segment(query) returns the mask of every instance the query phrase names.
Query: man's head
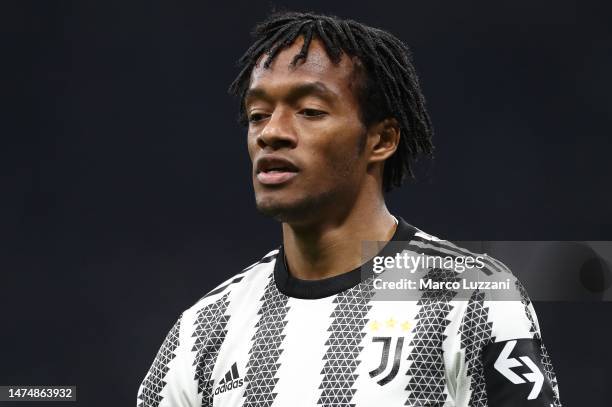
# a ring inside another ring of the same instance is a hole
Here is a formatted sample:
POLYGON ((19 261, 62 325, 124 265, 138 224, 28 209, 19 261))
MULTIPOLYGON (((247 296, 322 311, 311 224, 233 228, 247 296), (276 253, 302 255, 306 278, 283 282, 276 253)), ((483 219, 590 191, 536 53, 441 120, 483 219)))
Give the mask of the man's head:
POLYGON ((432 129, 408 49, 403 43, 389 33, 352 21, 308 13, 284 13, 272 15, 254 30, 255 42, 240 60, 242 70, 229 90, 240 97, 240 120, 248 126, 248 148, 253 164, 253 179, 257 205, 261 211, 285 221, 301 218, 330 206, 349 205, 368 188, 371 194, 378 195, 400 185, 406 175, 412 176, 410 163, 420 153, 431 154, 433 147, 431 141, 432 129))

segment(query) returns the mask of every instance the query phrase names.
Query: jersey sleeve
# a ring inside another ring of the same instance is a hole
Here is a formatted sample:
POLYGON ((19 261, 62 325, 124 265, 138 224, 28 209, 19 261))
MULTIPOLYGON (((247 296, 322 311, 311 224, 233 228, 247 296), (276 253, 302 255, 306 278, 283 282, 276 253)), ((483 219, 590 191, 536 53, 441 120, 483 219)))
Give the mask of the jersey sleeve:
POLYGON ((138 390, 137 407, 200 407, 200 397, 198 396, 197 385, 194 379, 194 371, 192 358, 188 343, 188 333, 186 329, 186 313, 183 313, 170 330, 164 340, 138 390))
POLYGON ((518 280, 512 276, 512 289, 516 299, 491 299, 486 292, 477 290, 473 292, 467 303, 460 325, 458 335, 462 358, 456 381, 456 398, 457 406, 522 407, 533 406, 560 407, 560 403, 557 381, 549 355, 543 342, 537 317, 533 306, 525 290, 518 280))

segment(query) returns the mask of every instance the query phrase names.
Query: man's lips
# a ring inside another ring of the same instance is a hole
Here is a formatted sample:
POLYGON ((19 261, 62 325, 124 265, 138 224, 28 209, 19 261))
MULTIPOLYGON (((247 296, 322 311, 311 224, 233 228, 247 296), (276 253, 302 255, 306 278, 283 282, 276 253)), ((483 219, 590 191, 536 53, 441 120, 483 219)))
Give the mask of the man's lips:
POLYGON ((289 160, 283 157, 271 155, 266 155, 257 159, 255 168, 256 176, 259 182, 265 185, 278 185, 287 182, 296 176, 299 171, 298 167, 289 160))
POLYGON ((278 185, 284 183, 297 176, 297 172, 281 171, 269 171, 267 172, 261 172, 257 173, 257 178, 259 182, 265 185, 278 185))

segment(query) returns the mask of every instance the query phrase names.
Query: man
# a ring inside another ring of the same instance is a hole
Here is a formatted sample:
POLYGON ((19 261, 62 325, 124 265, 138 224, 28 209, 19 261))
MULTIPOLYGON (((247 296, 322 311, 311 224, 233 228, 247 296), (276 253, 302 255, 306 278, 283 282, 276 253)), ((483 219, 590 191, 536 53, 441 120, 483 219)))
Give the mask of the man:
MULTIPOLYGON (((513 301, 494 301, 484 290, 474 289, 464 298, 451 288, 423 288, 397 301, 377 301, 371 269, 374 252, 364 256, 363 241, 381 241, 386 254, 410 253, 434 258, 466 256, 470 252, 426 234, 389 213, 383 195, 411 174, 410 162, 420 153, 432 153, 431 125, 407 47, 391 34, 353 21, 307 13, 276 13, 255 28, 255 42, 241 59, 242 70, 230 89, 240 97, 241 118, 248 127, 248 151, 253 164, 253 180, 257 209, 281 222, 284 244, 210 292, 183 313, 169 333, 139 389, 137 406, 541 406, 560 405, 555 376, 541 339, 537 319, 526 293, 503 264, 487 257, 482 264, 482 278, 504 275, 518 297, 513 301), (397 251, 391 243, 401 244, 397 251)), ((460 273, 440 266, 418 268, 436 283, 459 281, 460 273)))

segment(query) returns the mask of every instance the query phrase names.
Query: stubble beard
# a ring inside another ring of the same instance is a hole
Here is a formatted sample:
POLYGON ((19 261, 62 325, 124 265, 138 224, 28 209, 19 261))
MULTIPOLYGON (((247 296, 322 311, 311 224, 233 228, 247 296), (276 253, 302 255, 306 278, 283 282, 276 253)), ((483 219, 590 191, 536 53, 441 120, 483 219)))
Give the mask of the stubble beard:
POLYGON ((339 205, 346 206, 351 205, 351 200, 346 197, 353 195, 354 185, 346 181, 352 179, 354 168, 363 153, 363 149, 364 145, 363 140, 364 134, 360 139, 356 147, 354 155, 339 163, 336 161, 334 165, 330 168, 329 172, 335 175, 334 179, 331 183, 332 187, 314 194, 306 194, 300 199, 296 199, 286 203, 282 202, 275 202, 274 198, 261 201, 256 198, 256 204, 257 210, 265 216, 270 217, 280 222, 295 223, 306 223, 319 217, 324 216, 328 210, 332 210, 339 205))
POLYGON ((334 202, 337 195, 336 189, 322 192, 315 195, 311 194, 299 199, 295 199, 290 202, 277 202, 274 198, 261 201, 256 200, 256 204, 257 210, 265 216, 270 217, 280 222, 295 223, 303 223, 316 216, 319 216, 320 212, 334 202))

